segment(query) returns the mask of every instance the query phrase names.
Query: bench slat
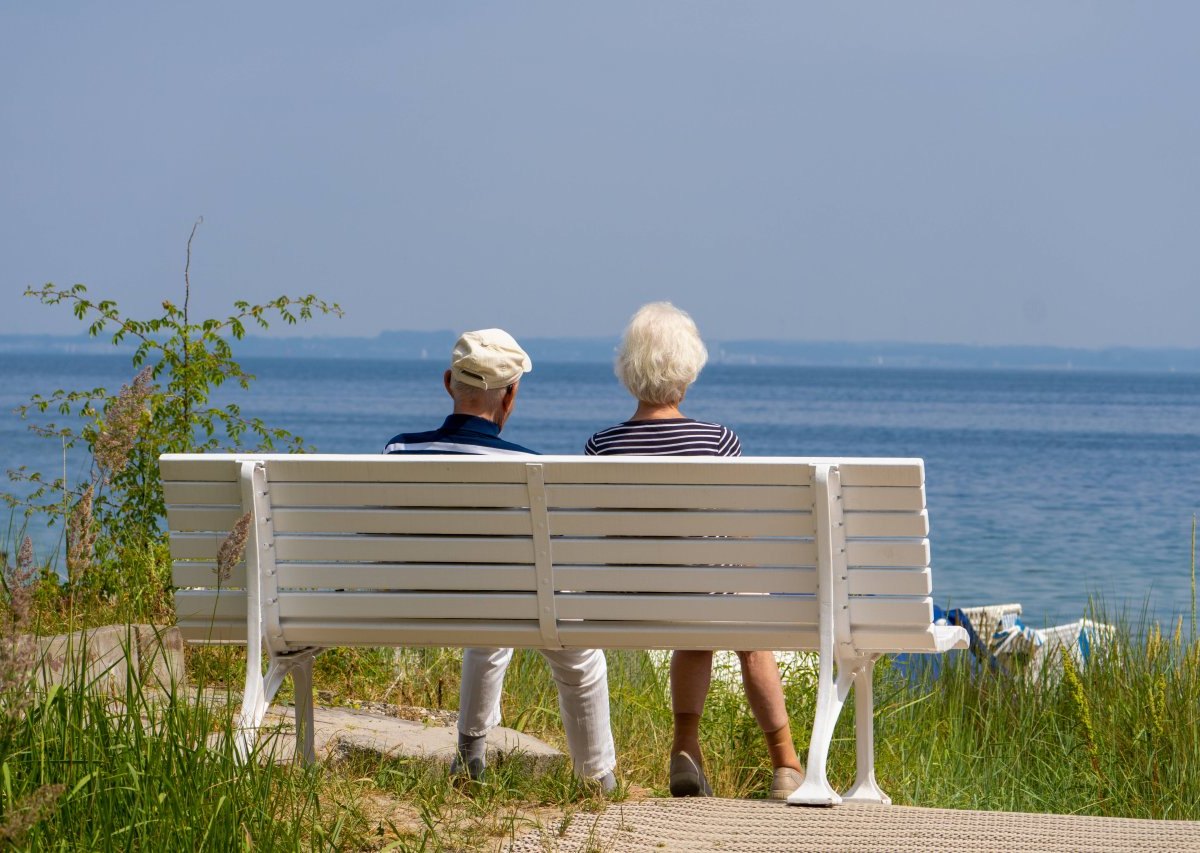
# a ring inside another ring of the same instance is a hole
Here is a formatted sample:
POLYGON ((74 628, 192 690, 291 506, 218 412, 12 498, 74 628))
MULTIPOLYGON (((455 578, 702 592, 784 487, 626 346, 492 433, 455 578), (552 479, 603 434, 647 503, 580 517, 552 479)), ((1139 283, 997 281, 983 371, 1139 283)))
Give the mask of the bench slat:
POLYGON ((272 510, 275 534, 300 533, 349 533, 431 535, 530 536, 532 527, 529 512, 521 509, 476 510, 472 509, 411 509, 287 508, 277 507, 272 510))
POLYGON ((635 487, 600 485, 547 485, 547 503, 551 509, 611 508, 616 509, 665 509, 682 510, 705 509, 718 510, 811 511, 813 498, 810 486, 769 486, 735 485, 714 486, 648 485, 635 487))
MULTIPOLYGON (((279 469, 282 475, 271 480, 309 480, 401 482, 409 470, 442 470, 442 474, 432 476, 425 482, 458 481, 463 475, 452 470, 462 457, 424 457, 414 466, 412 456, 388 457, 377 454, 305 454, 298 468, 292 467, 301 454, 239 452, 199 454, 163 454, 160 458, 160 473, 163 480, 219 480, 236 481, 238 463, 242 460, 262 460, 279 469), (304 477, 303 472, 321 470, 321 477, 304 477)), ((719 466, 735 469, 751 462, 758 471, 750 480, 722 480, 706 477, 705 482, 744 482, 762 484, 771 482, 770 476, 760 469, 808 467, 818 464, 838 464, 844 485, 918 485, 924 482, 923 460, 916 458, 833 457, 741 457, 733 461, 721 458, 706 459, 704 467, 719 466)), ((579 456, 488 457, 487 468, 511 476, 514 471, 522 476, 506 480, 494 479, 495 474, 486 475, 488 482, 525 482, 520 468, 527 462, 568 466, 564 470, 573 473, 580 467, 643 466, 650 460, 661 469, 676 461, 690 462, 686 457, 625 457, 582 460, 579 456)), ((471 461, 474 471, 483 468, 471 461)), ((574 482, 590 482, 577 476, 574 482)), ((683 482, 673 476, 672 482, 683 482)), ((556 482, 568 481, 556 477, 556 482)))
POLYGON ((537 618, 537 599, 534 593, 511 592, 467 593, 411 591, 387 593, 373 592, 293 592, 281 591, 280 596, 280 612, 282 620, 299 618, 341 623, 356 622, 362 619, 482 619, 497 620, 537 618))
POLYGON ((925 508, 924 488, 872 487, 843 487, 844 508, 846 512, 867 511, 902 511, 919 512, 925 508))
POLYGON ((183 505, 187 504, 200 505, 221 505, 240 506, 240 488, 236 482, 214 482, 174 481, 164 480, 163 485, 165 503, 169 506, 173 504, 183 505))
MULTIPOLYGON (((729 592, 814 594, 816 576, 812 568, 776 567, 703 567, 619 566, 607 567, 558 565, 554 573, 559 589, 604 592, 672 592, 676 593, 729 592)), ((535 577, 532 565, 493 566, 432 564, 283 564, 278 565, 282 587, 311 587, 327 585, 333 580, 345 589, 534 590, 535 577)), ((915 570, 855 568, 849 570, 850 595, 930 595, 932 590, 931 570, 927 567, 915 570)), ((218 588, 214 562, 177 562, 173 567, 172 582, 175 587, 218 588)), ((245 564, 240 562, 220 588, 224 590, 239 590, 245 587, 245 564)))
POLYGON ((952 648, 947 643, 944 626, 926 625, 923 629, 875 628, 858 628, 855 633, 856 646, 864 652, 895 653, 900 652, 940 652, 952 648))
POLYGON ((584 593, 566 593, 556 596, 556 608, 560 619, 572 620, 689 622, 694 621, 791 622, 816 625, 817 619, 817 601, 811 596, 769 595, 649 594, 584 593))
POLYGON ((486 484, 495 483, 524 484, 526 480, 525 465, 536 458, 524 455, 517 457, 486 457, 485 465, 478 465, 479 457, 431 456, 423 457, 372 455, 331 457, 316 454, 267 456, 271 487, 288 482, 313 483, 331 482, 340 483, 427 483, 486 484), (462 467, 462 462, 467 462, 469 469, 462 467))
POLYGON ((919 512, 906 513, 890 512, 846 512, 844 517, 847 538, 865 538, 924 537, 929 534, 928 512, 923 510, 919 512))
POLYGON ((924 465, 921 459, 841 459, 837 461, 842 487, 878 486, 895 487, 920 487, 924 485, 924 465))
POLYGON ((880 567, 918 568, 930 565, 930 552, 928 540, 910 541, 848 541, 846 548, 847 563, 852 567, 880 567))
POLYGON ((164 483, 170 481, 219 482, 238 483, 238 456, 230 454, 163 454, 159 460, 160 476, 164 483))
POLYGON ((469 637, 468 645, 496 647, 537 648, 543 644, 537 620, 484 621, 480 620, 435 621, 431 620, 379 620, 365 619, 350 623, 326 622, 304 619, 289 619, 284 623, 286 632, 295 647, 308 646, 361 646, 368 647, 391 646, 428 647, 464 646, 464 637, 469 637))
POLYGON ((562 622, 559 627, 560 640, 565 647, 578 648, 634 649, 771 650, 816 650, 819 644, 816 627, 806 625, 731 622, 713 624, 646 622, 607 623, 602 621, 562 622))
POLYGON ((807 486, 811 483, 812 465, 797 460, 763 459, 742 457, 732 460, 717 457, 707 458, 704 466, 672 464, 687 457, 656 457, 648 464, 646 457, 593 457, 582 459, 544 458, 546 485, 571 485, 630 484, 640 487, 651 484, 692 485, 807 486))
MULTIPOLYGON (((174 561, 172 568, 172 584, 177 587, 217 587, 218 583, 215 561, 174 561)), ((229 578, 220 584, 221 589, 230 588, 244 589, 246 583, 246 566, 244 561, 239 563, 231 570, 229 578)))
POLYGON ((246 620, 244 616, 239 620, 215 623, 203 620, 179 619, 176 624, 184 641, 193 644, 218 644, 245 645, 247 640, 246 627, 246 620))
POLYGON ((186 506, 168 505, 167 510, 167 518, 170 529, 174 531, 205 532, 229 532, 243 512, 240 506, 186 506))
POLYGON ((276 559, 282 561, 327 562, 346 561, 461 563, 505 564, 533 562, 533 545, 530 537, 429 537, 333 535, 329 536, 294 534, 276 538, 276 559))
POLYGON ((550 511, 549 520, 551 536, 653 536, 810 537, 815 533, 811 513, 787 512, 730 512, 704 511, 674 512, 663 510, 648 512, 592 511, 550 511))
POLYGON ((684 593, 729 592, 811 594, 815 592, 816 576, 813 568, 781 567, 758 567, 708 566, 579 566, 558 564, 555 568, 555 584, 561 590, 608 592, 659 592, 684 593))
MULTIPOLYGON (((667 649, 814 650, 819 646, 815 627, 734 623, 691 625, 684 623, 610 623, 590 621, 560 623, 559 632, 563 646, 573 648, 639 649, 667 649)), ((310 645, 443 647, 461 645, 465 625, 460 622, 443 623, 364 620, 355 624, 322 623, 291 619, 286 626, 296 648, 310 645)), ((927 626, 924 630, 859 628, 855 634, 857 646, 865 652, 938 652, 948 648, 935 632, 935 626, 927 626)), ((504 623, 469 622, 472 642, 488 646, 537 648, 543 643, 536 622, 513 621, 504 623)), ((246 643, 244 612, 239 620, 214 623, 180 619, 177 624, 186 643, 246 643)))
POLYGON ((272 483, 270 490, 274 506, 352 507, 520 507, 527 503, 527 488, 525 484, 475 484, 469 489, 454 483, 426 483, 330 482, 320 483, 298 482, 272 483))
POLYGON ((338 588, 390 590, 536 590, 536 580, 533 565, 479 565, 370 563, 364 564, 278 563, 281 587, 321 587, 335 583, 338 588))
POLYGON ((239 620, 245 625, 247 612, 247 597, 244 590, 222 589, 219 593, 215 590, 177 590, 174 595, 175 609, 180 621, 203 621, 215 620, 219 622, 239 620))
POLYGON ((173 532, 170 538, 170 555, 175 560, 215 560, 220 546, 228 534, 219 532, 173 532))
POLYGON ((930 625, 933 619, 932 600, 928 598, 914 598, 874 596, 850 598, 850 619, 852 629, 888 627, 924 628, 930 625))
POLYGON ((927 567, 914 570, 861 568, 851 568, 848 572, 848 588, 850 596, 871 595, 904 595, 927 596, 932 592, 931 570, 927 567))
POLYGON ((801 540, 744 540, 724 538, 668 539, 614 538, 589 539, 554 539, 552 545, 555 563, 643 565, 718 565, 726 564, 754 565, 816 566, 816 547, 813 542, 801 540))
MULTIPOLYGON (((410 510, 314 508, 277 508, 272 519, 277 533, 382 533, 436 535, 472 534, 497 536, 530 534, 529 513, 519 510, 410 510)), ((686 513, 576 512, 551 512, 552 536, 726 536, 741 537, 770 536, 812 537, 813 519, 809 513, 690 512, 686 513)), ((242 514, 241 507, 169 506, 167 519, 172 529, 181 532, 228 532, 242 514)))

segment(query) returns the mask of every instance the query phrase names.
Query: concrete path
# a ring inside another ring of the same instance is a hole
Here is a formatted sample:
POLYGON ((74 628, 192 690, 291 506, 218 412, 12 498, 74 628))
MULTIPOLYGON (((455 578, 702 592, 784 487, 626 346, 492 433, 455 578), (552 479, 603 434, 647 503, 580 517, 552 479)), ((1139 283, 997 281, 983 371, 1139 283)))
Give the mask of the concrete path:
MULTIPOLYGON (((337 758, 359 752, 369 752, 385 757, 410 757, 442 761, 448 764, 452 760, 457 740, 457 732, 452 719, 416 721, 385 714, 341 708, 316 706, 315 710, 314 745, 319 759, 337 758)), ((534 737, 508 728, 497 726, 487 737, 488 763, 494 765, 504 758, 520 754, 524 760, 532 762, 534 772, 547 769, 566 758, 561 752, 534 737)), ((291 708, 271 706, 259 741, 260 749, 269 749, 278 761, 291 760, 295 753, 294 720, 291 708)))
POLYGON ((686 798, 610 804, 601 814, 578 812, 566 824, 524 835, 502 848, 508 853, 705 853, 795 853, 845 851, 860 853, 955 853, 989 851, 1001 853, 1063 853, 1079 851, 1110 851, 1114 853, 1147 853, 1151 851, 1200 851, 1200 821, 1162 821, 1020 813, 964 811, 893 806, 844 805, 832 808, 794 807, 783 803, 712 798, 686 798))

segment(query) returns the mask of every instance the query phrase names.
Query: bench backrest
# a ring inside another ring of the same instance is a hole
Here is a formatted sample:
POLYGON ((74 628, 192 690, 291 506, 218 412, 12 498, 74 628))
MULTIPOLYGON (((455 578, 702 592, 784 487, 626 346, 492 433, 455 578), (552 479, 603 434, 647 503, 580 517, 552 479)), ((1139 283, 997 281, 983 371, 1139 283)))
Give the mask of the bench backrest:
POLYGON ((864 650, 919 650, 928 645, 932 614, 930 557, 921 459, 373 456, 353 455, 171 454, 160 459, 171 537, 178 623, 192 642, 246 642, 248 606, 262 608, 264 637, 277 651, 314 645, 469 645, 534 647, 816 649, 821 618, 835 622, 839 642, 864 650), (222 540, 244 512, 256 513, 245 560, 226 581, 218 582, 214 561, 222 540))

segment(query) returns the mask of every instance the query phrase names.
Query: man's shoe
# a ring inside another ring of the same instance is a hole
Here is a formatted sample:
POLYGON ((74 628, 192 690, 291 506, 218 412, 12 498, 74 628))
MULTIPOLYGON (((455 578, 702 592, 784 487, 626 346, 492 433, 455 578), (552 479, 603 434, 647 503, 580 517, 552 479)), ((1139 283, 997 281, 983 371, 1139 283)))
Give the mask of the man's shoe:
POLYGON ((472 736, 459 733, 456 753, 449 770, 452 776, 458 776, 465 771, 471 780, 478 781, 482 778, 486 765, 486 735, 472 736))
POLYGON ((464 760, 462 755, 460 754, 455 756, 450 767, 450 772, 451 776, 458 776, 464 772, 464 765, 466 775, 473 781, 480 781, 482 778, 486 769, 486 764, 484 760, 480 758, 468 759, 464 760))
POLYGON ((782 767, 774 769, 772 784, 769 796, 770 800, 785 800, 798 788, 802 785, 805 777, 804 773, 788 767, 782 767))
POLYGON ((698 763, 688 753, 680 751, 671 756, 669 766, 669 787, 672 797, 683 797, 696 796, 711 797, 713 793, 698 763))

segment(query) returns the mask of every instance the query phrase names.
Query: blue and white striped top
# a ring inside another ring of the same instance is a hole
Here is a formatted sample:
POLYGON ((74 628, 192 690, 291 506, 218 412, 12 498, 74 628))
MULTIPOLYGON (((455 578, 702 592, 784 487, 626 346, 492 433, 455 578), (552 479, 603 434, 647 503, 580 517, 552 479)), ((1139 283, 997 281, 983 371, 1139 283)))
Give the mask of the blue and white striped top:
POLYGON ((733 431, 723 425, 698 421, 688 418, 628 421, 597 432, 586 443, 585 454, 593 455, 741 456, 740 440, 733 431))
POLYGON ((438 454, 537 455, 537 452, 500 438, 500 427, 488 419, 472 415, 450 414, 439 429, 425 432, 400 434, 392 438, 383 450, 387 454, 438 454))

